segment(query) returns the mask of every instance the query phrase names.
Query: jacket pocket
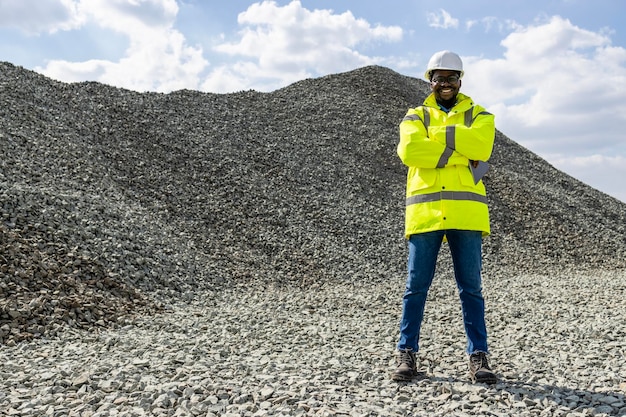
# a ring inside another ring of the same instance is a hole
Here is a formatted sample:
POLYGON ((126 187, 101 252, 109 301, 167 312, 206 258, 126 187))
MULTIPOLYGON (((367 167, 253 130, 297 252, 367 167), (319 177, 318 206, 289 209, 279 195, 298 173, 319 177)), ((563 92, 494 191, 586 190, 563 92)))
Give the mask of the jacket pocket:
POLYGON ((460 184, 466 187, 475 187, 476 185, 474 182, 473 176, 470 168, 469 165, 465 166, 461 165, 457 165, 457 169, 459 176, 460 184))
POLYGON ((435 184, 437 178, 437 174, 436 169, 432 168, 414 168, 414 172, 411 172, 409 183, 409 187, 408 187, 410 191, 416 191, 424 189, 431 187, 435 184))

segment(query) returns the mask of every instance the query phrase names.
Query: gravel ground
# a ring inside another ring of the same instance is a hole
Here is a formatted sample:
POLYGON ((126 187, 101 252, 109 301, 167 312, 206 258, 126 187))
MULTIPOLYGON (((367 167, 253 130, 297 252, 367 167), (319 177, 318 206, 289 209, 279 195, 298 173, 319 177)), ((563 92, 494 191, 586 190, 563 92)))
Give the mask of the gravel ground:
POLYGON ((614 297, 626 287, 626 273, 587 272, 556 275, 485 276, 485 286, 493 364, 501 381, 493 387, 468 381, 461 318, 453 277, 440 272, 429 297, 419 360, 423 376, 413 382, 397 384, 389 379, 400 311, 401 281, 366 283, 356 277, 354 284, 319 285, 303 291, 288 287, 238 288, 200 294, 194 302, 168 306, 166 313, 137 318, 116 328, 94 332, 67 330, 54 338, 33 340, 0 351, 0 409, 13 416, 49 415, 54 416, 336 416, 609 416, 626 415, 625 329, 618 324, 626 316, 626 301, 614 297))
POLYGON ((272 415, 435 416, 492 415, 496 416, 625 415, 626 204, 570 178, 498 131, 490 171, 486 177, 493 233, 484 244, 484 277, 493 364, 502 381, 493 387, 468 383, 460 310, 447 251, 442 251, 438 275, 430 296, 419 357, 424 376, 409 384, 391 382, 405 272, 406 245, 402 235, 405 170, 395 154, 397 127, 407 108, 424 100, 426 83, 377 66, 300 82, 272 93, 243 92, 221 95, 185 91, 163 94, 132 92, 95 83, 63 84, 7 63, 0 63, 0 416, 257 416, 272 415))

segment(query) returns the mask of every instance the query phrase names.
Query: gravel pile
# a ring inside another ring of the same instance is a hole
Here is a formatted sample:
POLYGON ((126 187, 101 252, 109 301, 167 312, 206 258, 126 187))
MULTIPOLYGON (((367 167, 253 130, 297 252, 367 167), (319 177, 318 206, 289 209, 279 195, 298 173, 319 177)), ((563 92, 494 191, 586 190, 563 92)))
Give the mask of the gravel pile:
POLYGON ((443 251, 438 276, 430 297, 420 360, 425 376, 413 383, 397 385, 389 380, 400 312, 406 253, 402 232, 405 170, 395 155, 397 127, 407 108, 424 100, 427 84, 375 66, 301 82, 271 93, 249 91, 223 95, 184 91, 168 94, 138 93, 93 83, 63 84, 7 63, 0 66, 0 415, 39 416, 246 415, 399 415, 626 415, 624 391, 626 339, 621 324, 626 314, 626 205, 565 175, 498 132, 491 170, 485 181, 491 202, 493 235, 485 241, 485 285, 493 362, 503 381, 492 388, 467 382, 461 319, 447 252, 443 251))

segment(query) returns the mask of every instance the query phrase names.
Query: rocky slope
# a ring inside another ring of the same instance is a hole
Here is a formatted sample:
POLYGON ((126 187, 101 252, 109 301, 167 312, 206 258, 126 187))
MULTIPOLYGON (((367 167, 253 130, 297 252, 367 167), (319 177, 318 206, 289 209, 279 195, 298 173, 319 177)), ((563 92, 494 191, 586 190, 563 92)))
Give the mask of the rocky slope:
MULTIPOLYGON (((63 84, 5 62, 0 64, 0 337, 5 344, 54 332, 59 326, 100 327, 132 314, 160 311, 169 301, 192 297, 195 290, 251 285, 309 286, 313 283, 379 281, 404 275, 405 243, 402 235, 405 169, 396 157, 397 127, 407 109, 422 102, 429 87, 423 82, 376 66, 299 82, 270 94, 251 91, 220 95, 185 90, 167 94, 133 92, 95 83, 63 84)), ((499 132, 489 174, 485 179, 491 204, 493 235, 485 241, 485 271, 540 272, 592 268, 614 270, 626 267, 626 205, 564 174, 499 132)))

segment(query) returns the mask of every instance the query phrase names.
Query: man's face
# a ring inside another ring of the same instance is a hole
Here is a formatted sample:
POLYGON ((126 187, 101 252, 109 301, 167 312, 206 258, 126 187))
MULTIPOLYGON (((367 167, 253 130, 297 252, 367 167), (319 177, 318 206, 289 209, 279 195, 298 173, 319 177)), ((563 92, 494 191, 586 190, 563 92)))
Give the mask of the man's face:
POLYGON ((457 93, 458 93, 461 86, 461 81, 458 77, 458 73, 450 70, 436 70, 432 75, 430 84, 432 92, 434 93, 435 97, 438 102, 451 102, 455 101, 457 93))

